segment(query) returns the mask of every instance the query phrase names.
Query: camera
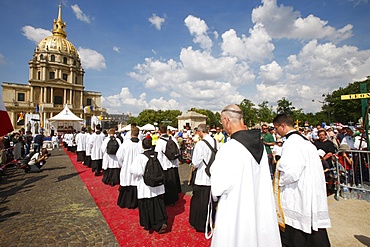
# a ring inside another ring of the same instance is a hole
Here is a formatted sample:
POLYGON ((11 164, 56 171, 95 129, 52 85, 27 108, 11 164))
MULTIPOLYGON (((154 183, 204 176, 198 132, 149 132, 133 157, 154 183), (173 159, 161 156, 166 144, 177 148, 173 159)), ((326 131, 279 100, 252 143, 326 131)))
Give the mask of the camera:
POLYGON ((50 157, 52 155, 49 153, 48 152, 47 157, 50 157))

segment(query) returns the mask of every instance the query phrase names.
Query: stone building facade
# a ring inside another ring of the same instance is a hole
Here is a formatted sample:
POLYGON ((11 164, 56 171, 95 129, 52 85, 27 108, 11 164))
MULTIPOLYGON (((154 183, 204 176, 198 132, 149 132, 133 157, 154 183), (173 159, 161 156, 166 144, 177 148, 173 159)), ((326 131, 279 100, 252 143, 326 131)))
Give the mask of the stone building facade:
POLYGON ((13 125, 16 130, 27 126, 25 115, 39 116, 40 121, 40 125, 47 129, 47 120, 62 111, 66 103, 74 114, 86 120, 86 124, 88 125, 93 115, 101 115, 103 110, 101 107, 101 92, 84 91, 84 72, 78 52, 72 43, 67 39, 66 24, 62 19, 62 8, 60 4, 58 12, 58 18, 53 23, 52 35, 41 40, 34 50, 33 56, 29 63, 29 79, 28 84, 22 84, 7 82, 3 82, 2 87, 2 95, 4 103, 13 125), (87 106, 91 106, 92 111, 85 113, 83 108, 87 106))

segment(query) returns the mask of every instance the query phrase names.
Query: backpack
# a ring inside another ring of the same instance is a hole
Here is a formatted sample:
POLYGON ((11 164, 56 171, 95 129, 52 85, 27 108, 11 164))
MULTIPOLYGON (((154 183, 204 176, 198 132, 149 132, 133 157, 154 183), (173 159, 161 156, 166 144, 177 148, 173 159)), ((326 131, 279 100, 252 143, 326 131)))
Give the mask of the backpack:
POLYGON ((171 135, 168 140, 166 139, 161 137, 160 139, 165 140, 167 142, 165 152, 162 151, 165 155, 170 161, 175 160, 179 158, 180 158, 180 151, 178 147, 174 141, 173 142, 171 135))
POLYGON ((108 141, 106 150, 107 154, 116 154, 118 149, 119 149, 119 144, 115 137, 113 136, 111 136, 109 141, 108 141))
POLYGON ((143 176, 144 182, 147 186, 154 187, 159 186, 164 184, 165 177, 162 166, 157 158, 157 153, 149 152, 144 152, 144 153, 148 158, 147 164, 146 164, 143 176))
POLYGON ((208 176, 211 177, 210 168, 215 159, 215 156, 218 150, 216 149, 217 145, 216 146, 216 141, 214 138, 214 147, 215 145, 214 149, 210 144, 209 142, 204 139, 202 139, 211 150, 211 156, 209 161, 208 164, 204 161, 204 159, 203 158, 203 162, 206 166, 205 171, 208 176))

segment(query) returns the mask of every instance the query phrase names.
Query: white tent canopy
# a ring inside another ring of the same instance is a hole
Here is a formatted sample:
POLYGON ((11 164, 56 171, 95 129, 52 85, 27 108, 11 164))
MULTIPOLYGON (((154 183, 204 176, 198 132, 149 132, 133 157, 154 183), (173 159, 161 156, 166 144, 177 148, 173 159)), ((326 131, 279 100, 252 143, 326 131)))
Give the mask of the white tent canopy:
POLYGON ((169 131, 174 131, 178 129, 171 126, 167 126, 167 129, 171 130, 169 131))
POLYGON ((120 132, 129 131, 131 130, 131 124, 130 124, 126 126, 122 128, 121 127, 118 131, 120 132))
POLYGON ((58 114, 48 119, 49 122, 63 121, 68 122, 83 122, 84 120, 75 115, 68 107, 68 105, 66 104, 64 109, 58 114))
POLYGON ((141 127, 141 130, 154 131, 155 130, 155 126, 151 124, 149 124, 149 123, 141 127))

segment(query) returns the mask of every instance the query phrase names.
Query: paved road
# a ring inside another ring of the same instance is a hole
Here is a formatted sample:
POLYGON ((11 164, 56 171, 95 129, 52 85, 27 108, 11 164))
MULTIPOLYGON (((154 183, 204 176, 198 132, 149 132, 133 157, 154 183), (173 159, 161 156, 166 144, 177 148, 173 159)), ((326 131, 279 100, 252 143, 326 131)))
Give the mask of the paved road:
POLYGON ((68 157, 63 150, 52 150, 52 155, 43 169, 43 173, 29 173, 25 174, 23 170, 18 170, 4 177, 0 183, 0 246, 98 246, 119 246, 116 239, 99 210, 90 194, 86 188, 68 157))

